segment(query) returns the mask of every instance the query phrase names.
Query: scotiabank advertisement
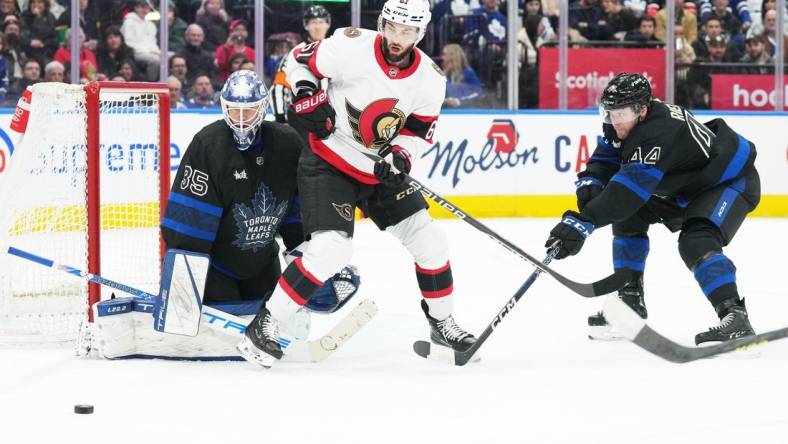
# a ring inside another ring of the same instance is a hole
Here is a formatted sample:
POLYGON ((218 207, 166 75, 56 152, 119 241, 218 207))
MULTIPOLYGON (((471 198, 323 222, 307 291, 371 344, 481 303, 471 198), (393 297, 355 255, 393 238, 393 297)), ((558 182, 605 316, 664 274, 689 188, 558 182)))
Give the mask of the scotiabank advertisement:
MULTIPOLYGON (((776 100, 774 75, 745 75, 711 74, 711 108, 719 110, 774 111, 776 100)), ((788 108, 788 84, 786 84, 784 94, 784 106, 788 108)))
MULTIPOLYGON (((596 108, 603 89, 612 77, 623 71, 640 73, 650 80, 654 94, 660 98, 664 98, 665 80, 665 62, 664 51, 660 49, 606 48, 569 48, 568 53, 567 83, 568 89, 568 109, 585 109, 596 108)), ((539 63, 539 107, 545 109, 558 109, 559 85, 559 48, 541 48, 539 63)))

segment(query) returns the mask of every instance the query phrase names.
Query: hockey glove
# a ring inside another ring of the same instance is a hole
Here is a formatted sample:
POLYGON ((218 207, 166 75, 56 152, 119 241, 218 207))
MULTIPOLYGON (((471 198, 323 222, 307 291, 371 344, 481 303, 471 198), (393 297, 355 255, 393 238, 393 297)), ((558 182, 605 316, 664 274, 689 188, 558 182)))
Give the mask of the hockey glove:
POLYGON ((561 221, 553 228, 545 245, 548 250, 554 246, 556 241, 560 241, 558 253, 554 259, 562 259, 578 253, 581 249, 585 240, 594 231, 594 225, 590 222, 582 218, 580 214, 571 210, 564 213, 561 221))
POLYGON ((584 171, 578 174, 578 180, 575 181, 577 202, 578 209, 581 211, 590 201, 601 193, 603 189, 603 182, 594 177, 587 171, 584 171))
POLYGON ((401 147, 396 145, 388 145, 379 150, 379 155, 383 158, 375 164, 374 171, 375 176, 382 185, 393 188, 401 186, 404 182, 407 174, 410 172, 412 164, 409 153, 401 147), (393 170, 396 169, 398 173, 393 170))
POLYGON ((288 110, 288 122, 296 127, 312 133, 319 139, 324 139, 330 136, 335 129, 335 111, 329 102, 326 92, 321 89, 314 91, 305 91, 300 93, 293 99, 293 103, 288 110))

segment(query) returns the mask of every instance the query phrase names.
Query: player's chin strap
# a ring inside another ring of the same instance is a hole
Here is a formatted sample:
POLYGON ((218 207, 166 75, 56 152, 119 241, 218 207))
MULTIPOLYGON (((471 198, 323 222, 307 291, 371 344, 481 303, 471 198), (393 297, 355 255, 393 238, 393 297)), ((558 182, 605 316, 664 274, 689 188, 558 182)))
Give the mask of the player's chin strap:
MULTIPOLYGON (((469 224, 497 242, 505 248, 533 265, 538 269, 550 275, 560 283, 576 293, 584 297, 595 297, 603 295, 619 290, 634 278, 634 274, 632 270, 625 268, 619 269, 611 275, 592 283, 582 283, 571 280, 547 266, 512 243, 438 194, 431 190, 419 181, 405 173, 405 183, 411 188, 417 190, 456 216, 469 224)), ((392 171, 396 174, 404 174, 396 169, 392 165, 392 171)), ((378 162, 385 162, 384 159, 369 157, 378 162)))

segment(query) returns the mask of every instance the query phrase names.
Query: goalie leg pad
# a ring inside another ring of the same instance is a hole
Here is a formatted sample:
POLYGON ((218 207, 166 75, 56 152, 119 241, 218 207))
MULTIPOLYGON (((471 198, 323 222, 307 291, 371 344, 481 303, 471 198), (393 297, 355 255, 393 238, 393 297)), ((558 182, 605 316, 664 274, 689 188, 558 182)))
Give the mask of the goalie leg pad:
POLYGON ((210 260, 208 255, 181 250, 169 249, 165 256, 158 302, 154 319, 154 327, 156 331, 191 336, 197 335, 200 321, 202 302, 210 260))

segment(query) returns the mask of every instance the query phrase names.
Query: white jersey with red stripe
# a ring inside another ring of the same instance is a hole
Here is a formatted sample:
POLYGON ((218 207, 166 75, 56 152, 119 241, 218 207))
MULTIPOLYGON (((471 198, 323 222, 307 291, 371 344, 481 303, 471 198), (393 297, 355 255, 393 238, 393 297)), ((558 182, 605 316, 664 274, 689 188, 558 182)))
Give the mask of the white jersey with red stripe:
POLYGON ((413 158, 430 145, 445 94, 445 78, 439 67, 418 48, 414 48, 411 65, 402 69, 388 64, 383 55, 382 35, 374 31, 350 27, 339 29, 329 38, 294 51, 285 65, 289 84, 296 88, 299 80, 307 78, 328 79, 327 96, 336 113, 336 132, 322 141, 310 134, 310 145, 315 153, 339 170, 363 183, 372 184, 378 183, 373 174, 374 163, 367 155, 377 155, 379 149, 389 144, 401 146, 413 158))

